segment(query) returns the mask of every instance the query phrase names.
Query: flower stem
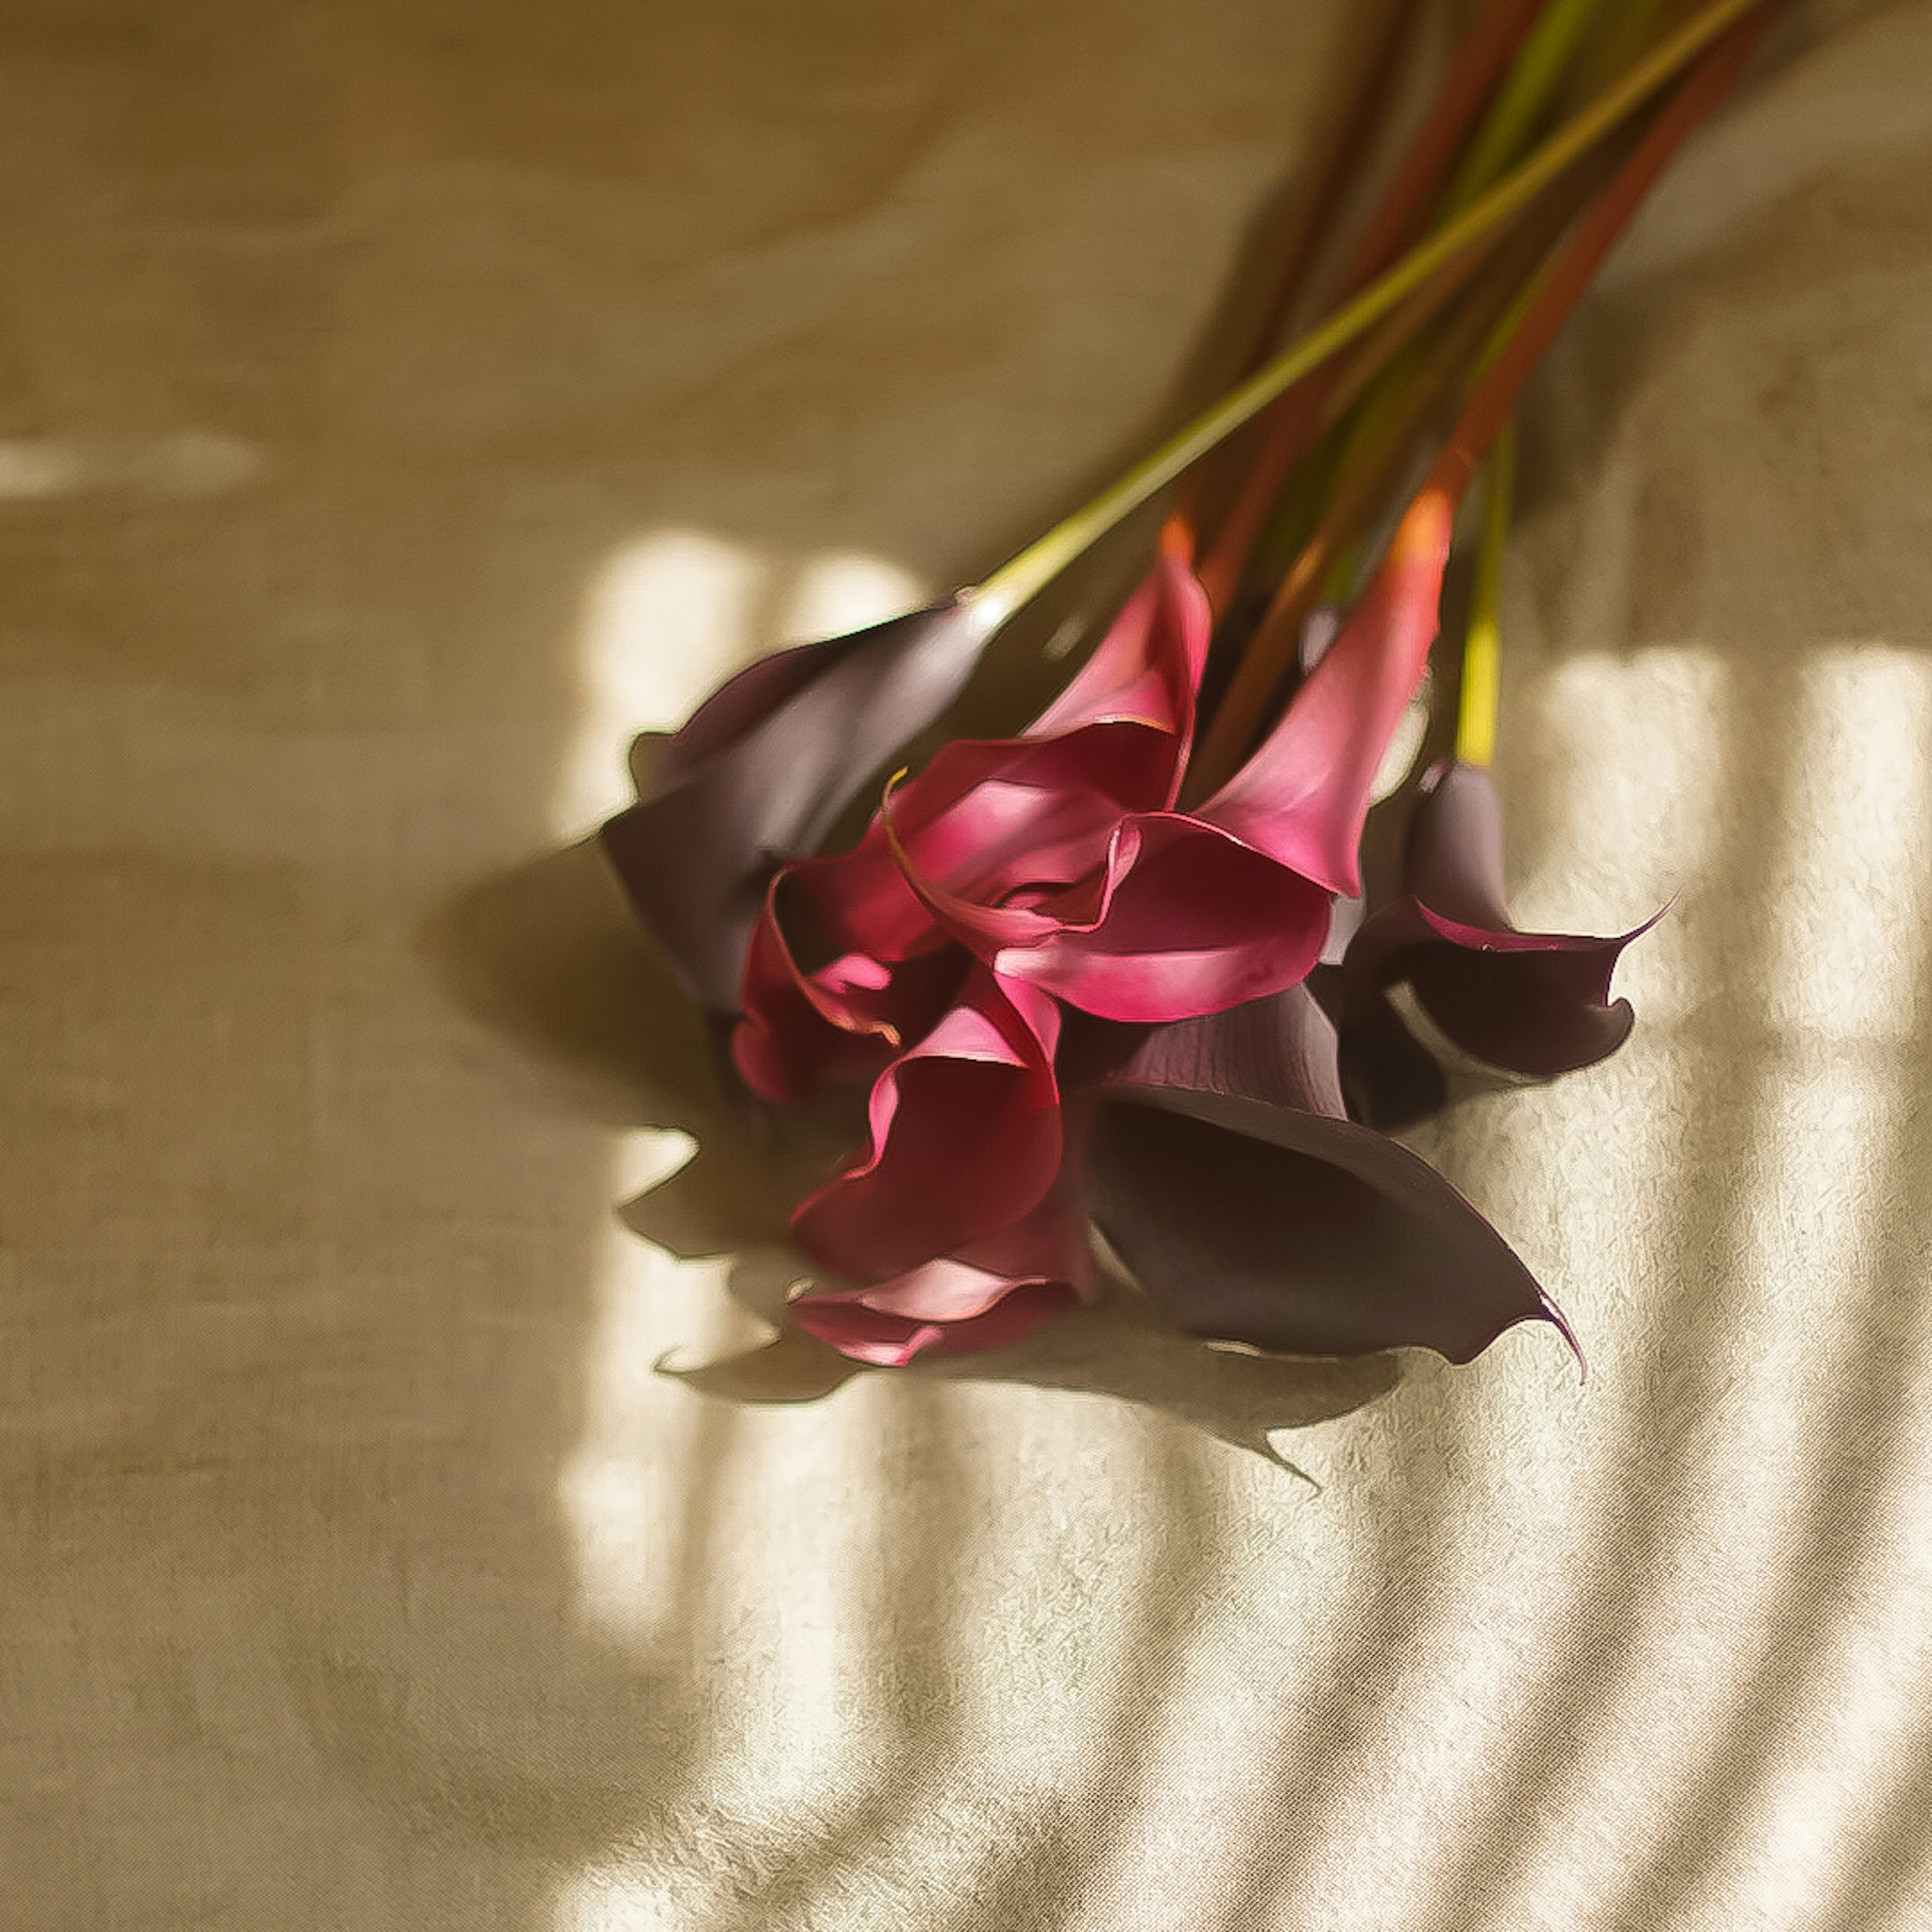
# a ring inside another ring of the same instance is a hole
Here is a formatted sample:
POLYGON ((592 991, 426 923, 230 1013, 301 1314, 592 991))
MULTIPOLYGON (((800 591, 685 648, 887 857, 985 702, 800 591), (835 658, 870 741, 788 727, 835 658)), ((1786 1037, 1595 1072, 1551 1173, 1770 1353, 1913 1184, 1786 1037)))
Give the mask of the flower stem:
POLYGON ((1309 287, 1311 277, 1327 247, 1338 212, 1394 94, 1390 77, 1415 25, 1421 0, 1388 0, 1372 32, 1343 106, 1324 126, 1317 141, 1306 187, 1298 199, 1280 276, 1244 362, 1244 374, 1264 363, 1276 350, 1306 296, 1319 296, 1309 287))
POLYGON ((1450 184, 1445 202, 1445 212, 1453 214, 1464 207, 1495 179, 1520 152, 1533 124, 1555 92, 1580 41, 1592 23, 1600 0, 1550 0, 1522 45, 1520 52, 1450 184))
POLYGON ((1133 466, 1101 493, 991 574, 971 594, 995 622, 1030 599, 1088 549, 1298 380, 1358 337, 1446 263, 1502 226, 1604 136, 1668 83, 1722 33, 1763 4, 1763 0, 1714 0, 1632 70, 1540 145, 1522 164, 1316 328, 1304 335, 1133 466))
MULTIPOLYGON (((1742 22, 1708 52, 1648 128, 1606 190, 1579 220, 1555 258, 1536 279, 1514 333, 1476 384, 1424 485, 1457 502, 1515 404, 1522 385, 1675 149, 1727 91, 1776 0, 1767 0, 1767 10, 1742 22)), ((1293 580, 1286 584, 1245 655, 1190 766, 1190 782, 1212 788, 1230 777, 1252 742, 1291 652, 1300 614, 1292 601, 1304 588, 1293 580)))
POLYGON ((1513 412, 1522 384, 1664 169, 1686 137, 1727 93, 1770 14, 1784 0, 1770 0, 1757 18, 1743 22, 1708 52, 1654 120, 1608 190, 1580 220, 1561 252, 1539 278, 1519 326, 1481 376, 1430 475, 1430 483, 1459 499, 1492 442, 1513 412))
POLYGON ((1506 424, 1496 440, 1485 467, 1483 527, 1472 590, 1471 607, 1464 643, 1454 755, 1460 764, 1486 767, 1493 763, 1499 703, 1499 611, 1504 556, 1510 520, 1515 464, 1514 424, 1506 424))

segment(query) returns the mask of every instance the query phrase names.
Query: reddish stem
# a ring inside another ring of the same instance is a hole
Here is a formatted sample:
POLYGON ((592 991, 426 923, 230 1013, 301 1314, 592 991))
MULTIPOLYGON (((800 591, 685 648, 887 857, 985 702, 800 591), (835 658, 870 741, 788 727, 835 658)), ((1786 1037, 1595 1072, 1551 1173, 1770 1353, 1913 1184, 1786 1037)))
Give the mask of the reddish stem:
POLYGON ((1714 42, 1672 94, 1606 192, 1580 218, 1507 346, 1480 380, 1430 474, 1430 484, 1459 499, 1512 410, 1525 382, 1662 171, 1692 130, 1715 108, 1734 83, 1754 43, 1782 0, 1772 0, 1714 42))
MULTIPOLYGON (((1340 287, 1342 299, 1358 291, 1396 260, 1425 227, 1431 206, 1430 191, 1441 184, 1501 76, 1514 58, 1546 0, 1495 0, 1472 28, 1424 124, 1418 131, 1370 223, 1349 257, 1340 287)), ((1288 471, 1319 430, 1324 403, 1342 372, 1332 364, 1284 396, 1264 418, 1265 436, 1242 488, 1203 561, 1201 579, 1216 611, 1224 610, 1288 471)), ((1472 251, 1403 310, 1408 324, 1397 333, 1397 345, 1457 287, 1480 253, 1472 251)))
MULTIPOLYGON (((1481 376, 1424 486, 1457 502, 1512 410, 1524 382, 1658 177, 1685 138, 1726 94, 1770 15, 1784 0, 1770 0, 1712 44, 1670 99, 1602 195, 1578 218, 1503 352, 1481 376)), ((1296 640, 1300 602, 1310 592, 1306 572, 1295 572, 1250 646, 1195 761, 1196 782, 1212 786, 1228 776, 1245 751, 1296 640)))

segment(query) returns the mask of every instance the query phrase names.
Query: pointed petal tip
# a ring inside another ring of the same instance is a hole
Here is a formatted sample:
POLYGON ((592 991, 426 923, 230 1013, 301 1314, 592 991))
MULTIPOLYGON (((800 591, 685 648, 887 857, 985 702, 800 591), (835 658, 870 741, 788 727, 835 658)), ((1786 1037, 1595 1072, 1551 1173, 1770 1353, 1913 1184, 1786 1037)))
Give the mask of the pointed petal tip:
POLYGON ((1587 1385, 1589 1373, 1588 1360, 1571 1324, 1555 1300, 1539 1286, 1538 1292, 1541 1306, 1540 1318, 1555 1328, 1569 1350, 1579 1369, 1579 1388, 1587 1385))

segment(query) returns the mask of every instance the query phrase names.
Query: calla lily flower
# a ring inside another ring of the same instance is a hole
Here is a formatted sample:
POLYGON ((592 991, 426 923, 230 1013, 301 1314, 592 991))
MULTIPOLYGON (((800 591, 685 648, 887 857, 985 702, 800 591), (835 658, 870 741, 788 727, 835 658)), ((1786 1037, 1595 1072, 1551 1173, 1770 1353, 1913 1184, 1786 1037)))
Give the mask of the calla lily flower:
POLYGON ((799 1326, 853 1359, 886 1366, 902 1366, 919 1354, 975 1352, 1004 1346, 1090 1295, 1092 1288, 1082 1216, 1058 1184, 1038 1208, 1013 1226, 877 1285, 844 1288, 819 1288, 795 1297, 788 1306, 799 1326))
POLYGON ((1023 850, 988 874, 930 866, 903 832, 896 794, 884 813, 884 829, 908 880, 941 926, 1006 978, 1028 982, 1093 1015, 1118 1021, 1164 1023, 1220 1010, 1299 983, 1320 957, 1334 894, 1358 891, 1358 850, 1376 773, 1391 735, 1420 682, 1437 628, 1437 610, 1453 516, 1450 502, 1432 491, 1412 505, 1361 602, 1259 748, 1232 780, 1191 813, 1163 802, 1103 821, 1099 812, 1068 813, 1068 836, 1054 847, 1063 880, 1028 874, 1023 850))
POLYGON ((925 1037, 896 1059, 873 1085, 868 1109, 869 1150, 861 1160, 805 1199, 792 1218, 794 1238, 812 1258, 850 1279, 888 1278, 1012 1226, 1045 1198, 1059 1170, 1063 1133, 1052 1059, 1060 1027, 1054 1004, 1027 987, 1004 985, 980 968, 969 978, 958 1000, 925 1037))
POLYGON ((997 1346, 1072 1302, 1082 1275, 1081 1228, 1064 1184, 1064 1127, 1052 1061, 1060 1032, 1060 1010, 1052 1000, 1024 986, 1005 986, 975 967, 955 1003, 922 1040, 900 1055, 874 1083, 869 1109, 869 1144, 864 1156, 802 1202, 792 1218, 793 1237, 808 1255, 834 1274, 868 1285, 808 1293, 791 1304, 802 1326, 858 1359, 898 1364, 931 1347, 947 1351, 997 1346))
POLYGON ((844 809, 907 741, 937 718, 963 687, 990 640, 994 626, 970 599, 957 598, 848 634, 777 652, 754 664, 716 690, 665 746, 652 794, 602 827, 605 850, 643 922, 659 941, 686 991, 714 1012, 736 1011, 749 943, 772 874, 783 860, 816 848, 844 809))
POLYGON ((946 973, 932 956, 952 941, 998 974, 1106 1019, 1162 1023, 1223 1009, 1298 983, 1321 955, 1334 893, 1359 890, 1356 854, 1375 777, 1389 739, 1420 681, 1434 635, 1451 506, 1432 494, 1414 505, 1363 602, 1251 760, 1195 812, 1176 811, 1211 616, 1184 554, 1171 544, 1064 694, 1020 739, 948 745, 919 776, 899 786, 852 854, 793 864, 772 884, 750 953, 736 1054, 748 1083, 770 1099, 792 1098, 838 1072, 875 1072, 915 1033, 946 973))
POLYGON ((1506 1243, 1450 1183, 1399 1143, 1347 1119, 1337 1069, 1336 1030, 1308 988, 1300 985, 1268 1000, 1154 1030, 1100 1091, 1084 1172, 1096 1224, 1158 1310, 1190 1334, 1285 1353, 1352 1355, 1400 1346, 1424 1346, 1458 1363, 1472 1360, 1507 1328, 1525 1321, 1550 1322, 1576 1350, 1568 1325, 1506 1243))
POLYGON ((746 1082, 768 1100, 798 1098, 842 1073, 874 1076, 936 1018, 972 958, 908 878, 944 878, 955 890, 1000 902, 1047 896, 1077 883, 1123 818, 1137 808, 1170 806, 1178 793, 1192 732, 1194 692, 1205 656, 1209 616, 1186 558, 1172 549, 1165 552, 1066 691, 1018 739, 955 742, 940 748, 923 773, 895 790, 890 825, 882 813, 850 854, 795 861, 773 879, 748 951, 734 1052, 746 1082))
POLYGON ((1475 1060, 1526 1077, 1545 1078, 1595 1063, 1615 1051, 1629 1035, 1635 1017, 1628 1000, 1610 998, 1610 979, 1620 952, 1649 925, 1616 937, 1520 932, 1509 920, 1503 886, 1502 809, 1492 780, 1484 767, 1452 761, 1430 774, 1410 823, 1402 898, 1372 914, 1350 944, 1344 963, 1343 1068, 1355 1112, 1373 1125, 1392 1130, 1410 1124, 1440 1106, 1444 1089, 1432 1060, 1402 1026, 1384 997, 1388 987, 1406 980, 1424 1012, 1446 1038, 1475 1060))

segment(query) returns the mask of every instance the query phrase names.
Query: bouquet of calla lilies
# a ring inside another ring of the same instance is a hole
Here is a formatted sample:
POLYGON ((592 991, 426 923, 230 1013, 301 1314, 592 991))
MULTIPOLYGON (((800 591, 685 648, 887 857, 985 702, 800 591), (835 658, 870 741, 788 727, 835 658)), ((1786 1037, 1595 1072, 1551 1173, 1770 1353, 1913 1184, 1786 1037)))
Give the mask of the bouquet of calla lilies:
POLYGON ((770 656, 723 684, 667 744, 647 796, 604 827, 604 845, 640 918, 730 1043, 730 1077, 772 1107, 845 1099, 854 1143, 847 1161, 796 1205, 791 1232, 813 1268, 787 1319, 852 1359, 879 1365, 1001 1345, 1125 1275, 1162 1314, 1194 1336, 1270 1351, 1340 1356, 1414 1344, 1467 1362, 1514 1323, 1564 1319, 1503 1239, 1450 1185, 1391 1136, 1444 1104, 1444 1075, 1412 1018, 1470 1058, 1519 1076, 1550 1078, 1616 1051, 1634 1020, 1610 981, 1629 939, 1520 932, 1504 903, 1502 812, 1493 782, 1499 575, 1509 522, 1512 411, 1527 374, 1669 158, 1732 83, 1777 0, 1721 0, 1700 10, 1647 0, 1488 0, 1455 48, 1431 108, 1405 142, 1391 136, 1392 76, 1414 56, 1424 6, 1396 0, 1378 10, 1354 84, 1316 149, 1267 329, 1244 381, 1108 489, 980 584, 926 610, 770 656), (1143 577, 1058 696, 1010 737, 947 742, 910 772, 904 754, 962 692, 1000 627, 1096 543, 1161 497, 1167 511, 1143 577), (1391 744, 1438 656, 1445 574, 1457 572, 1468 616, 1433 688, 1457 691, 1453 753, 1384 808, 1408 810, 1400 889, 1364 904, 1360 851, 1391 744), (823 849, 857 800, 878 807, 849 849, 823 849))

